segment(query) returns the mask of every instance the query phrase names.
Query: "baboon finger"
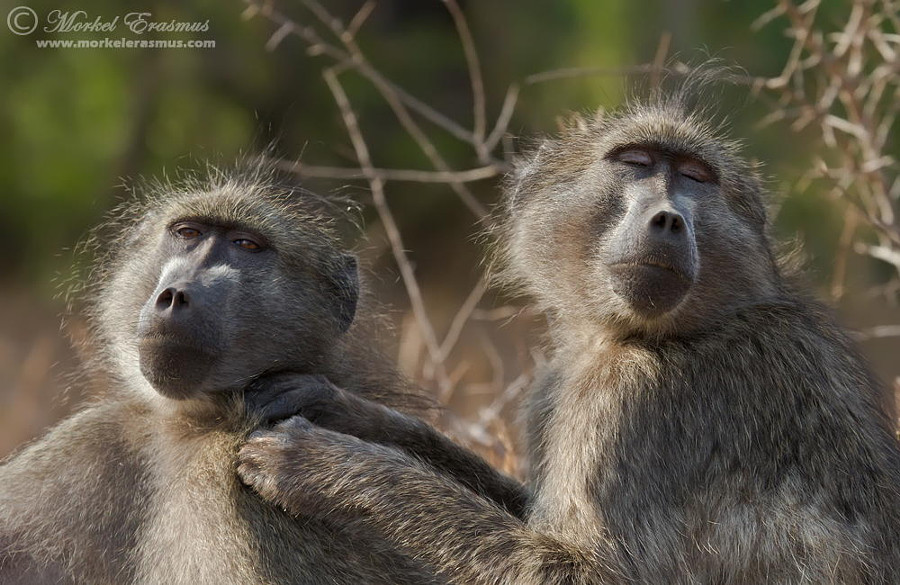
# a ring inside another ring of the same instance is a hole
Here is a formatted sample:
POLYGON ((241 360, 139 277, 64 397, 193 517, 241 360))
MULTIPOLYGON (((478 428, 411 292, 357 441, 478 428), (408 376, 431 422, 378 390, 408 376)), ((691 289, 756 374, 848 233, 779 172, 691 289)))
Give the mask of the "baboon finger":
POLYGON ((276 425, 273 429, 274 433, 287 433, 296 434, 296 432, 315 430, 315 426, 305 417, 298 415, 294 415, 276 425))
POLYGON ((270 424, 298 414, 314 420, 322 407, 333 402, 337 389, 322 376, 306 376, 294 375, 269 382, 264 381, 257 387, 245 393, 245 403, 248 410, 259 418, 262 424, 270 424))

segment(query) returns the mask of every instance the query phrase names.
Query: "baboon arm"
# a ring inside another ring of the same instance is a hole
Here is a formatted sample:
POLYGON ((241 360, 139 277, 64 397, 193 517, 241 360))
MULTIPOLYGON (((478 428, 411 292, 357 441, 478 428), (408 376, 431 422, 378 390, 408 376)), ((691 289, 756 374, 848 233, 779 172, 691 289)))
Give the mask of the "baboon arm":
POLYGON ((398 546, 436 569, 452 583, 471 585, 517 585, 558 584, 581 585, 624 582, 600 554, 533 531, 520 519, 398 450, 317 427, 301 417, 294 417, 270 431, 256 431, 241 451, 238 472, 261 496, 295 514, 327 516, 345 523, 361 523, 379 532, 398 546))
POLYGON ((57 425, 44 436, 0 465, 0 585, 52 583, 56 584, 128 582, 128 551, 133 547, 149 494, 142 461, 131 447, 130 438, 140 442, 147 410, 132 404, 112 400, 104 404, 86 408, 57 425), (131 421, 128 438, 121 421, 131 421))
POLYGON ((478 455, 458 445, 425 422, 375 404, 379 409, 385 412, 384 416, 391 418, 383 428, 392 430, 379 436, 358 438, 388 446, 395 446, 425 462, 440 473, 451 477, 479 495, 501 506, 519 520, 524 520, 529 499, 529 492, 520 482, 496 470, 478 455))
POLYGON ((321 376, 281 374, 257 382, 255 387, 247 396, 248 406, 265 421, 280 420, 298 414, 324 428, 356 437, 364 441, 398 448, 428 464, 440 473, 451 477, 481 496, 497 503, 519 519, 524 519, 529 499, 528 490, 518 481, 498 471, 476 454, 458 445, 423 421, 339 388, 321 376))

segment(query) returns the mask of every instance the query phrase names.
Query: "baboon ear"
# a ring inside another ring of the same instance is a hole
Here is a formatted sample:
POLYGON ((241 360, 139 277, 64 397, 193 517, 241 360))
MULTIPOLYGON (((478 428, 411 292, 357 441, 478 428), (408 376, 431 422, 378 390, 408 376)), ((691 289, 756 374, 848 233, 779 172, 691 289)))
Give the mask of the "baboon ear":
POLYGON ((342 254, 336 262, 330 278, 333 288, 333 295, 334 301, 333 308, 341 334, 346 332, 354 320, 359 296, 359 277, 357 261, 354 255, 342 254))

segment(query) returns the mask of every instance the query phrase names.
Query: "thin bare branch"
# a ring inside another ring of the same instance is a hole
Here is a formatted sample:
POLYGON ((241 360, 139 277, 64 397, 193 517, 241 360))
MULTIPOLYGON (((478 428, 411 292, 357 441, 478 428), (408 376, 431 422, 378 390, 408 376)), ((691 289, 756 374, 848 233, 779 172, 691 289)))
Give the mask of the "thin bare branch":
POLYGON ((326 69, 323 76, 340 110, 348 134, 350 138, 362 169, 368 178, 375 207, 390 242, 393 255, 397 264, 419 328, 428 351, 435 364, 436 376, 441 393, 452 386, 440 357, 440 347, 433 327, 430 322, 421 292, 412 267, 408 260, 400 232, 386 199, 383 182, 374 171, 370 154, 360 129, 356 115, 344 90, 334 70, 326 69))
POLYGON ((860 243, 855 247, 857 252, 885 262, 891 264, 900 271, 900 249, 893 248, 888 246, 878 245, 867 245, 860 243))
MULTIPOLYGON (((550 70, 530 75, 524 79, 524 84, 530 85, 549 82, 562 79, 609 76, 614 77, 624 77, 652 73, 655 65, 651 63, 629 67, 617 68, 595 67, 587 67, 565 68, 550 70)), ((676 63, 663 70, 669 73, 684 74, 689 71, 688 66, 682 63, 676 63)))
POLYGON ((345 63, 372 82, 388 87, 406 106, 417 112, 421 116, 460 140, 474 145, 476 140, 470 131, 416 97, 384 76, 367 62, 355 62, 348 53, 331 43, 324 41, 312 27, 299 26, 272 6, 271 2, 260 0, 244 0, 249 4, 256 6, 258 10, 250 15, 260 14, 278 26, 291 25, 287 32, 298 36, 319 54, 327 55, 339 63, 345 63))
POLYGON ((664 31, 660 38, 652 65, 651 76, 651 81, 652 87, 659 87, 662 79, 662 74, 665 70, 665 63, 670 49, 672 34, 668 31, 664 31))
MULTIPOLYGON (((391 169, 373 168, 372 173, 384 182, 392 181, 445 184, 455 182, 461 183, 481 181, 495 177, 502 173, 502 169, 496 166, 488 166, 460 171, 427 171, 411 169, 391 169)), ((369 177, 362 169, 356 168, 307 165, 298 161, 280 160, 275 165, 282 170, 294 173, 305 178, 318 178, 343 180, 368 179, 369 177)))
POLYGON ((522 373, 505 388, 488 407, 483 409, 479 415, 479 419, 484 423, 499 417, 502 410, 511 402, 519 397, 524 389, 528 387, 532 380, 530 373, 522 373))
POLYGON ((374 10, 377 4, 374 0, 367 0, 354 16, 347 27, 346 34, 352 39, 354 40, 362 26, 374 10))
POLYGON ((478 303, 484 295, 486 288, 483 279, 479 279, 477 284, 473 288, 455 316, 440 348, 444 360, 449 356, 458 341, 460 335, 465 325, 469 320, 478 303))
POLYGON ((844 224, 838 245, 838 250, 836 255, 834 272, 831 285, 831 296, 833 301, 838 301, 843 297, 844 293, 846 277, 847 262, 859 221, 859 215, 851 208, 847 213, 844 220, 844 224))
POLYGON ((502 106, 494 127, 490 134, 485 141, 485 147, 490 153, 494 150, 499 142, 506 133, 517 103, 520 88, 519 84, 513 83, 508 89, 502 106))
MULTIPOLYGON (((442 0, 452 17, 463 49, 467 65, 473 97, 473 133, 476 148, 483 151, 484 139, 486 131, 486 111, 485 94, 480 62, 473 38, 466 20, 456 0, 442 0)), ((488 159, 488 152, 483 152, 480 161, 484 164, 488 159)))
MULTIPOLYGON (((401 125, 439 172, 450 173, 451 169, 427 135, 411 116, 402 98, 381 75, 369 78, 391 108, 401 125)), ((341 39, 353 62, 371 68, 365 56, 353 39, 349 38, 339 19, 335 18, 316 0, 301 0, 317 17, 321 22, 329 27, 335 36, 341 39)), ((452 181, 448 183, 452 189, 468 208, 479 218, 486 216, 488 211, 474 196, 463 183, 452 181)), ((473 141, 477 151, 481 141, 473 141)))
POLYGON ((900 325, 884 325, 882 326, 876 326, 857 332, 854 336, 858 341, 863 341, 893 337, 900 337, 900 325))
POLYGON ((521 307, 507 305, 486 310, 475 310, 472 314, 472 319, 480 321, 506 321, 515 318, 528 312, 530 310, 526 307, 521 307))

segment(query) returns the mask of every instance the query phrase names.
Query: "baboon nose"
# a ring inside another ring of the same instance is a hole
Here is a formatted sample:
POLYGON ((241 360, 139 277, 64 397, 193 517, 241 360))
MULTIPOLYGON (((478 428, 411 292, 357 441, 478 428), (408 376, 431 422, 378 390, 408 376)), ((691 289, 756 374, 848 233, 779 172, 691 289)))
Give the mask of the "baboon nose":
POLYGON ((174 310, 180 308, 189 306, 189 295, 183 290, 173 287, 169 287, 162 292, 157 298, 156 303, 157 310, 164 311, 170 309, 174 310))
POLYGON ((660 211, 651 217, 649 228, 651 233, 664 234, 677 234, 684 231, 684 218, 676 212, 670 211, 660 211))

